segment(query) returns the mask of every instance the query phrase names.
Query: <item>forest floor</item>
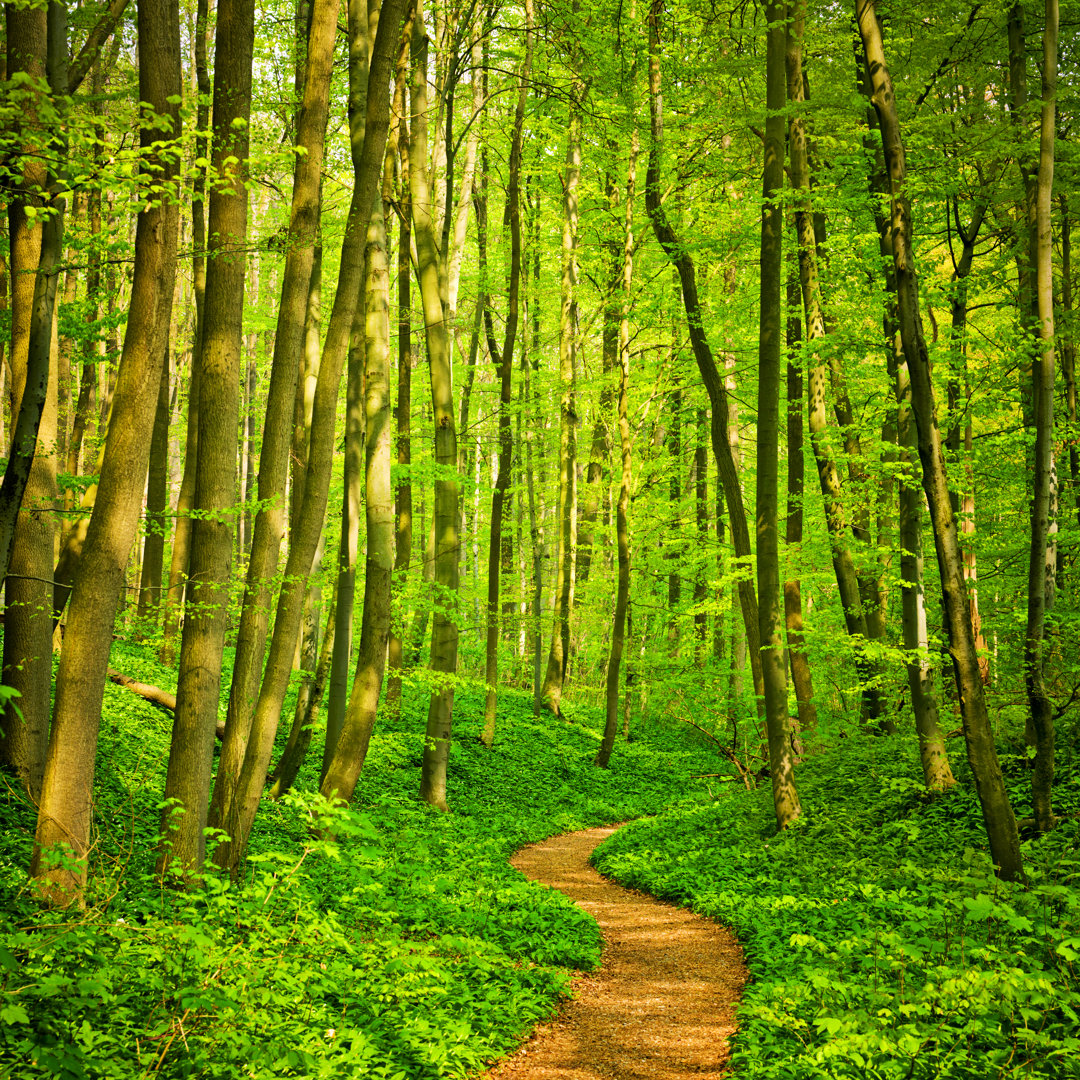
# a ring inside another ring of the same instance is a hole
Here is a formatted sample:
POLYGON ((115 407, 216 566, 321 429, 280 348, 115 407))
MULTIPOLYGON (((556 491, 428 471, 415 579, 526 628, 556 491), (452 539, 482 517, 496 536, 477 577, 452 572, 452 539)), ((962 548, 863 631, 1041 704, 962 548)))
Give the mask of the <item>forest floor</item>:
POLYGON ((724 1075, 730 1052, 729 1042, 736 1029, 735 1011, 748 975, 740 945, 728 930, 698 915, 612 883, 588 865, 593 849, 617 830, 609 826, 560 835, 520 850, 510 861, 528 877, 562 891, 598 921, 604 940, 601 968, 595 974, 577 979, 575 996, 561 1008, 556 1018, 538 1026, 526 1044, 485 1075, 486 1080, 657 1080, 697 1080, 724 1075))

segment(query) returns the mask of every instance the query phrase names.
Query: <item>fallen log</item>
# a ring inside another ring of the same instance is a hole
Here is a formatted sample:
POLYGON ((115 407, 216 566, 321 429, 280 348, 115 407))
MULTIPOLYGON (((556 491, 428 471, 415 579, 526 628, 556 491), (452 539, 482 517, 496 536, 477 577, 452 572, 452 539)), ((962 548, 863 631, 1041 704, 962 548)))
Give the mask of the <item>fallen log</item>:
MULTIPOLYGON (((171 713, 175 713, 176 705, 176 697, 167 691, 153 685, 144 683, 134 679, 120 672, 110 666, 107 670, 109 680, 139 696, 160 708, 171 713)), ((220 740, 224 734, 224 722, 219 720, 216 725, 216 737, 220 740)))

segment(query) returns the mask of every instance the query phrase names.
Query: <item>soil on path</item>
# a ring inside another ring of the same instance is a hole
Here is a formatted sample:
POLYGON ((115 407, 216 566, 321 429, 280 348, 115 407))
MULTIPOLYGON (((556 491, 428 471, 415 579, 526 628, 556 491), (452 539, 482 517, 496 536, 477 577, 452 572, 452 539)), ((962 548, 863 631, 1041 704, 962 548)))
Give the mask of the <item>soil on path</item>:
POLYGON ((486 1080, 704 1080, 724 1076, 729 1056, 729 1041, 736 1029, 735 1010, 748 975, 740 946, 728 930, 692 913, 619 886, 602 877, 587 863, 592 850, 616 829, 598 828, 555 837, 517 852, 511 863, 528 877, 563 891, 598 920, 604 939, 602 966, 595 974, 578 979, 576 997, 563 1006, 555 1019, 539 1026, 524 1045, 484 1075, 486 1080))

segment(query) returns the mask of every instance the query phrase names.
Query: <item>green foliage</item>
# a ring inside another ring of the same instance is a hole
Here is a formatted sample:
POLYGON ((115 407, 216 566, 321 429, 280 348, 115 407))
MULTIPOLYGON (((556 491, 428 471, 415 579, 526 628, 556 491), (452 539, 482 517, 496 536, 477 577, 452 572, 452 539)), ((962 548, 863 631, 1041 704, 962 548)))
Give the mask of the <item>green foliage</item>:
MULTIPOLYGON (((659 727, 619 747, 608 771, 591 765, 599 739, 599 718, 576 714, 573 724, 533 718, 527 700, 504 690, 496 747, 488 752, 477 741, 483 718, 483 689, 462 686, 456 698, 456 737, 449 768, 450 815, 439 814, 417 801, 425 697, 408 698, 401 720, 383 725, 374 737, 354 810, 333 810, 311 792, 317 785, 316 754, 301 774, 298 794, 260 809, 242 882, 234 883, 211 872, 193 892, 155 878, 152 868, 171 718, 127 691, 108 686, 98 763, 95 839, 86 911, 64 915, 37 910, 25 890, 25 866, 33 825, 32 811, 8 789, 0 802, 0 887, 5 915, 0 927, 0 1077, 63 1078, 360 1076, 396 1080, 466 1076, 507 1050, 571 988, 571 971, 597 965, 600 942, 596 923, 559 893, 526 881, 506 863, 513 849, 553 833, 652 813, 702 787, 687 778, 716 768, 713 758, 678 731, 659 727)), ((112 662, 140 679, 168 685, 168 674, 145 651, 119 642, 112 662)))
MULTIPOLYGON (((936 800, 920 789, 912 739, 848 740, 807 762, 798 773, 805 817, 778 837, 769 792, 738 792, 712 805, 687 807, 626 827, 597 852, 597 867, 624 883, 679 902, 736 928, 754 977, 746 989, 733 1061, 737 1075, 749 1078, 853 1077, 896 1078, 1080 1077, 1080 855, 1080 821, 1067 819, 1052 835, 1026 846, 1029 886, 1006 886, 993 876, 974 793, 966 786, 936 800)), ((1080 794, 1071 773, 1059 789, 1059 807, 1077 809, 1080 794)), ((1027 778, 1017 766, 1017 786, 1027 778)))

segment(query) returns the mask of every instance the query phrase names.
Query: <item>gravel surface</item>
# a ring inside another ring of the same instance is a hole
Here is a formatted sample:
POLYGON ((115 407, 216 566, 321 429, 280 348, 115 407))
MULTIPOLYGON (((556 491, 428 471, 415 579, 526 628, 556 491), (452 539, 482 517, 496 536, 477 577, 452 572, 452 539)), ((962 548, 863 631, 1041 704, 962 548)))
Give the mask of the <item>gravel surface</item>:
POLYGON ((577 980, 575 997, 561 1008, 556 1018, 537 1027, 526 1043, 484 1075, 487 1080, 701 1080, 726 1075, 730 1039, 736 1029, 735 1010, 748 975, 739 944, 728 930, 700 916, 607 881, 587 863, 592 850, 616 829, 598 828, 554 837, 516 853, 511 863, 528 877, 563 891, 596 919, 604 935, 602 966, 596 973, 577 980))

